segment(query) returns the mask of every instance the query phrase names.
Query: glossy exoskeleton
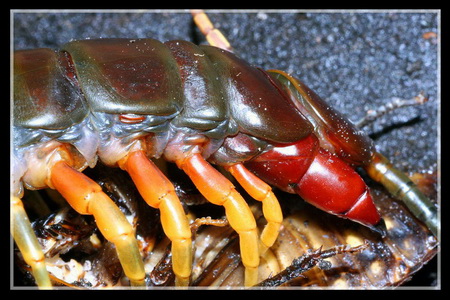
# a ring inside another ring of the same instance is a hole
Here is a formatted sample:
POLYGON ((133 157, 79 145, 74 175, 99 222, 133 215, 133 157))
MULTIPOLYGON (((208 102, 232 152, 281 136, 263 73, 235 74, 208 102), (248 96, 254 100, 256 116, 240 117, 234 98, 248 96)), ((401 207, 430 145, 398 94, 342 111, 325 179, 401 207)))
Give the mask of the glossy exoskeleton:
MULTIPOLYGON (((232 173, 247 192, 268 207, 263 211, 269 223, 262 235, 263 244, 269 248, 276 239, 280 225, 279 205, 271 198, 269 203, 259 194, 266 189, 263 181, 290 193, 296 193, 312 204, 330 213, 356 221, 385 234, 384 226, 367 187, 353 167, 364 166, 371 177, 385 185, 390 192, 405 200, 417 217, 426 223, 435 234, 437 229, 436 209, 407 178, 395 170, 383 156, 375 151, 372 141, 338 113, 332 109, 300 81, 281 71, 265 71, 251 66, 230 52, 210 46, 198 46, 184 41, 160 42, 150 39, 106 39, 69 42, 58 53, 48 49, 16 51, 14 65, 14 149, 13 200, 18 228, 26 225, 20 202, 22 184, 31 189, 48 187, 56 188, 80 214, 93 214, 106 238, 116 244, 121 261, 134 285, 142 285, 143 277, 133 237, 125 221, 117 222, 115 229, 108 234, 117 210, 108 200, 87 201, 98 197, 104 199, 99 189, 79 173, 89 165, 93 167, 98 159, 110 166, 118 166, 129 172, 147 204, 160 209, 164 230, 174 244, 174 269, 181 286, 189 282, 190 266, 189 258, 191 237, 178 202, 173 196, 173 188, 168 192, 146 188, 144 180, 154 175, 162 180, 151 188, 164 187, 168 180, 158 173, 148 159, 163 157, 185 171, 205 197, 212 203, 225 206, 230 224, 240 234, 242 259, 246 268, 247 285, 255 283, 255 270, 258 265, 255 222, 248 208, 229 182, 210 167, 209 162, 224 167, 232 173), (69 178, 82 187, 77 191, 67 182, 69 178), (121 235, 126 236, 126 242, 118 241, 121 235)), ((32 234, 27 228, 14 233, 15 237, 32 234)))

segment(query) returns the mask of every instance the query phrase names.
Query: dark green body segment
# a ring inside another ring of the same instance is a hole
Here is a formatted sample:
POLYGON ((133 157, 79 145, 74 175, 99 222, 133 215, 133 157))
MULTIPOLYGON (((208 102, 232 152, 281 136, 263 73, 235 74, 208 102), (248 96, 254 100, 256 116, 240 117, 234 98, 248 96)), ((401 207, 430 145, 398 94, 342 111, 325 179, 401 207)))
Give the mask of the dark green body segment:
MULTIPOLYGON (((173 41, 164 43, 151 39, 97 39, 71 42, 63 46, 62 51, 57 55, 67 57, 77 83, 72 86, 79 91, 75 98, 69 93, 56 92, 49 87, 61 84, 55 73, 58 69, 61 77, 69 77, 72 72, 70 68, 61 68, 61 63, 53 58, 45 60, 41 71, 24 75, 23 69, 32 69, 37 62, 26 61, 16 52, 17 62, 15 83, 18 87, 15 91, 15 111, 19 116, 19 125, 46 129, 59 128, 66 128, 85 118, 89 111, 116 115, 129 114, 154 116, 152 126, 169 120, 176 128, 187 127, 214 138, 221 138, 241 132, 268 141, 280 143, 291 143, 299 140, 312 133, 312 126, 295 106, 282 88, 263 71, 251 66, 231 53, 211 46, 197 46, 189 42, 173 41), (38 87, 25 88, 34 81, 40 81, 34 85, 44 86, 45 95, 36 100, 27 100, 38 91, 38 87), (33 101, 41 102, 40 106, 28 115, 24 109, 33 101), (53 118, 47 117, 38 122, 33 120, 45 113, 53 118), (49 75, 41 76, 46 71, 49 75)), ((38 60, 41 53, 31 49, 30 54, 35 53, 38 60)), ((67 86, 61 85, 60 90, 66 90, 67 86)), ((54 53, 49 49, 42 52, 54 53)))
POLYGON ((63 46, 63 50, 69 53, 73 61, 81 87, 92 111, 114 114, 125 114, 129 113, 160 116, 171 115, 180 111, 183 105, 183 95, 181 89, 181 82, 176 61, 167 47, 159 41, 148 39, 131 40, 127 39, 99 39, 97 40, 87 40, 71 42, 63 46))
POLYGON ((189 42, 183 41, 172 41, 164 43, 168 46, 178 65, 182 84, 181 90, 184 92, 184 105, 181 114, 173 121, 177 127, 187 127, 200 130, 210 130, 214 129, 222 122, 226 120, 228 111, 224 96, 224 92, 217 73, 209 59, 199 47, 189 42))
POLYGON ((67 71, 64 67, 65 64, 61 61, 62 57, 56 52, 50 49, 19 50, 14 53, 14 104, 13 108, 14 116, 14 125, 38 129, 48 129, 52 130, 65 129, 82 121, 88 115, 88 108, 84 102, 84 98, 79 89, 67 75, 67 71))

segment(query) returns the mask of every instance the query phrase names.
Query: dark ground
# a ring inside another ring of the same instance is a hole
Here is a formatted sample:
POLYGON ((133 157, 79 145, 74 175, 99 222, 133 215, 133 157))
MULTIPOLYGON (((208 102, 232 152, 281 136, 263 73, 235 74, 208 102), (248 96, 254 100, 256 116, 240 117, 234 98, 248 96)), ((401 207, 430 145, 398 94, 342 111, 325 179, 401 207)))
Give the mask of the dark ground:
MULTIPOLYGON (((384 116, 365 128, 375 141, 379 151, 389 158, 400 169, 406 172, 437 172, 440 177, 440 155, 438 151, 440 140, 440 74, 439 66, 440 54, 439 11, 373 11, 369 12, 353 11, 323 11, 319 12, 305 11, 256 11, 249 13, 224 11, 217 13, 209 13, 210 18, 231 42, 237 54, 251 63, 265 69, 278 69, 286 71, 301 79, 322 97, 353 121, 359 120, 369 110, 391 101, 395 97, 410 99, 422 92, 430 99, 426 104, 402 109, 384 116)), ((204 43, 204 39, 194 27, 190 14, 182 11, 173 12, 93 13, 67 12, 26 12, 16 11, 13 15, 13 40, 14 50, 42 47, 55 48, 73 39, 120 37, 129 38, 154 38, 162 41, 181 39, 204 43)), ((411 284, 415 286, 431 285, 436 276, 436 259, 429 263, 411 284)))

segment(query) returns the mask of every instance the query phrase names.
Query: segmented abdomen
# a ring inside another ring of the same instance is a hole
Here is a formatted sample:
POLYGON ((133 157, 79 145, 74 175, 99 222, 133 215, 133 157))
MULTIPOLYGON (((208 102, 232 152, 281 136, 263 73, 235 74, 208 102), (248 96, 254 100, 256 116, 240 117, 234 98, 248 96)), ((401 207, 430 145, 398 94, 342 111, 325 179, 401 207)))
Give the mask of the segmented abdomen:
POLYGON ((15 155, 22 157, 25 149, 54 140, 74 145, 91 167, 95 164, 98 155, 106 164, 113 164, 125 154, 133 141, 150 133, 151 155, 157 157, 163 152, 167 144, 181 132, 187 137, 201 135, 214 142, 208 151, 212 153, 219 148, 225 137, 242 133, 258 139, 280 143, 295 142, 311 133, 311 125, 298 110, 280 86, 265 72, 251 66, 231 53, 211 46, 199 46, 183 41, 171 41, 164 43, 151 39, 99 39, 93 40, 73 41, 63 46, 61 51, 55 52, 49 49, 16 51, 14 62, 14 134, 15 155))

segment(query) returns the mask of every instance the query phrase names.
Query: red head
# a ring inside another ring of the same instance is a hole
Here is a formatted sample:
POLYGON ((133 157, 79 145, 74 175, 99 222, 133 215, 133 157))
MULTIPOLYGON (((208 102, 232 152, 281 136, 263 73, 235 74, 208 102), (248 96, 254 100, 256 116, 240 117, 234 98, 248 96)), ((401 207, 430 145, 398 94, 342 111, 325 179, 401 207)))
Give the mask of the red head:
POLYGON ((290 193, 296 193, 309 203, 327 212, 358 222, 383 234, 380 228, 382 221, 373 201, 367 186, 357 172, 337 156, 321 148, 316 135, 312 134, 306 138, 296 143, 285 145, 279 145, 246 163, 245 166, 263 180, 270 184, 290 193))

